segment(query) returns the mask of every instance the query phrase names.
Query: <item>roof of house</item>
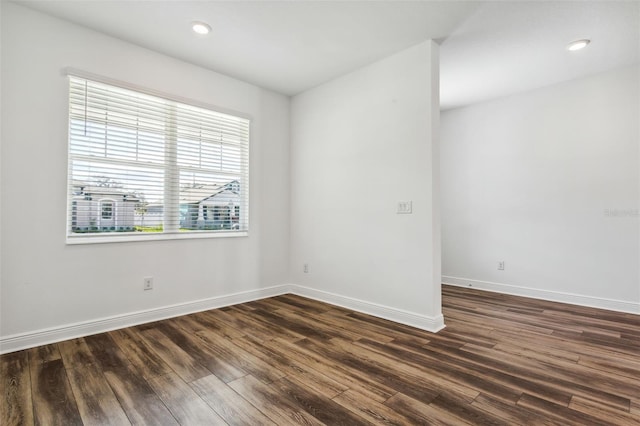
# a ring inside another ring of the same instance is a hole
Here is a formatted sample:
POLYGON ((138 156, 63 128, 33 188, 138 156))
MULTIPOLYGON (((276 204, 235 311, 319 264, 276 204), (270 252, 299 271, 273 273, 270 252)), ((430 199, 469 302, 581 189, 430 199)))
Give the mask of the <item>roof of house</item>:
POLYGON ((126 197, 127 201, 139 201, 140 199, 136 194, 119 187, 90 184, 84 181, 74 180, 73 185, 74 189, 78 189, 73 193, 78 196, 87 195, 99 195, 115 197, 126 197))
MULTIPOLYGON (((232 190, 234 185, 239 183, 235 180, 222 184, 196 184, 186 187, 181 188, 179 200, 180 204, 198 204, 204 202, 215 200, 215 204, 227 204, 230 202, 237 203, 240 197, 237 191, 232 190)), ((106 186, 91 184, 83 181, 75 180, 72 187, 77 188, 76 195, 100 195, 120 197, 125 195, 129 201, 139 201, 140 199, 136 194, 129 192, 122 188, 111 186, 106 186)))
POLYGON ((224 184, 213 184, 209 185, 205 184, 200 184, 181 189, 179 200, 181 204, 196 204, 208 201, 212 201, 215 198, 216 203, 220 203, 237 202, 239 199, 239 194, 231 189, 232 185, 238 181, 232 181, 224 184))

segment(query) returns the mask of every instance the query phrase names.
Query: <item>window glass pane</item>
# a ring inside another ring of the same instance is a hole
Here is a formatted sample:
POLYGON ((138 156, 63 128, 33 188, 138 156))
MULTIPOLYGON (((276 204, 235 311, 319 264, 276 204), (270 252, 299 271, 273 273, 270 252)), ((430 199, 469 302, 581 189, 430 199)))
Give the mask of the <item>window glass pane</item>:
POLYGON ((134 130, 102 123, 83 122, 72 118, 70 125, 71 140, 70 145, 70 153, 77 155, 86 155, 134 161, 151 162, 160 164, 164 163, 165 147, 164 135, 140 130, 134 130))
POLYGON ((112 220, 113 218, 113 202, 107 201, 103 201, 101 204, 101 219, 106 220, 112 220))
POLYGON ((73 233, 124 232, 143 231, 145 227, 156 227, 162 224, 162 209, 164 194, 164 173, 163 169, 124 166, 116 164, 75 160, 70 164, 73 178, 71 186, 73 205, 71 222, 73 233))
POLYGON ((180 175, 180 230, 226 230, 239 229, 240 205, 243 203, 239 180, 225 176, 183 171, 180 175))

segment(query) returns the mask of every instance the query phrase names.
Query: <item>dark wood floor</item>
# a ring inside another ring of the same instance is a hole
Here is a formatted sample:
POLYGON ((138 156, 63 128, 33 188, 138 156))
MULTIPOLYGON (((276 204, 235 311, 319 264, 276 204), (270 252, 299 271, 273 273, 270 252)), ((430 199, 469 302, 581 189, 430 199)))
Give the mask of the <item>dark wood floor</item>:
POLYGON ((150 424, 212 425, 316 424, 339 425, 373 424, 530 425, 640 425, 640 316, 593 309, 444 286, 443 299, 447 329, 434 334, 296 296, 287 295, 49 345, 1 356, 0 425, 150 424))

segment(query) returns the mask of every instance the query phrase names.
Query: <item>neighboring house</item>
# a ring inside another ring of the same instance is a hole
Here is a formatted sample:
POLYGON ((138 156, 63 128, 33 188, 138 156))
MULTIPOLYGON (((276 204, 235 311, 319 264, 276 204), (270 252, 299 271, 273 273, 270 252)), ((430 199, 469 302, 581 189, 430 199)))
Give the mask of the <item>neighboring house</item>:
POLYGON ((73 232, 125 231, 134 231, 136 207, 140 204, 140 198, 117 187, 89 185, 79 182, 74 188, 74 194, 71 207, 72 211, 71 224, 73 232))
POLYGON ((182 188, 180 192, 180 228, 195 229, 237 229, 239 222, 241 197, 240 196, 240 183, 235 180, 223 185, 195 185, 191 187, 182 188))
MULTIPOLYGON (((195 184, 181 188, 180 193, 180 228, 209 230, 216 229, 237 229, 240 215, 240 185, 238 181, 232 181, 223 185, 217 185, 195 184)), ((164 213, 164 205, 156 203, 144 204, 144 214, 137 213, 135 217, 135 225, 150 227, 162 226, 164 213)))
MULTIPOLYGON (((74 196, 72 202, 72 232, 135 231, 135 227, 157 227, 163 225, 164 205, 156 203, 144 203, 140 197, 116 187, 90 185, 79 181, 74 187, 74 196)), ((240 213, 240 185, 238 181, 232 181, 223 185, 213 185, 197 184, 180 189, 180 227, 187 229, 238 229, 240 213)))

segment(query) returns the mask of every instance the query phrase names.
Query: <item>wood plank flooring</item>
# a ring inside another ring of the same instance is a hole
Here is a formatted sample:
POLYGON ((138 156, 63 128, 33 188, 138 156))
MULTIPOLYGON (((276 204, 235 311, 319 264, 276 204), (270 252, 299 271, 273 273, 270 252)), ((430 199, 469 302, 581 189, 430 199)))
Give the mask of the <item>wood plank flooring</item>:
POLYGON ((8 425, 282 425, 363 425, 640 425, 640 316, 459 288, 443 286, 443 306, 447 329, 434 334, 297 296, 286 295, 91 336, 0 356, 0 425, 8 425))

